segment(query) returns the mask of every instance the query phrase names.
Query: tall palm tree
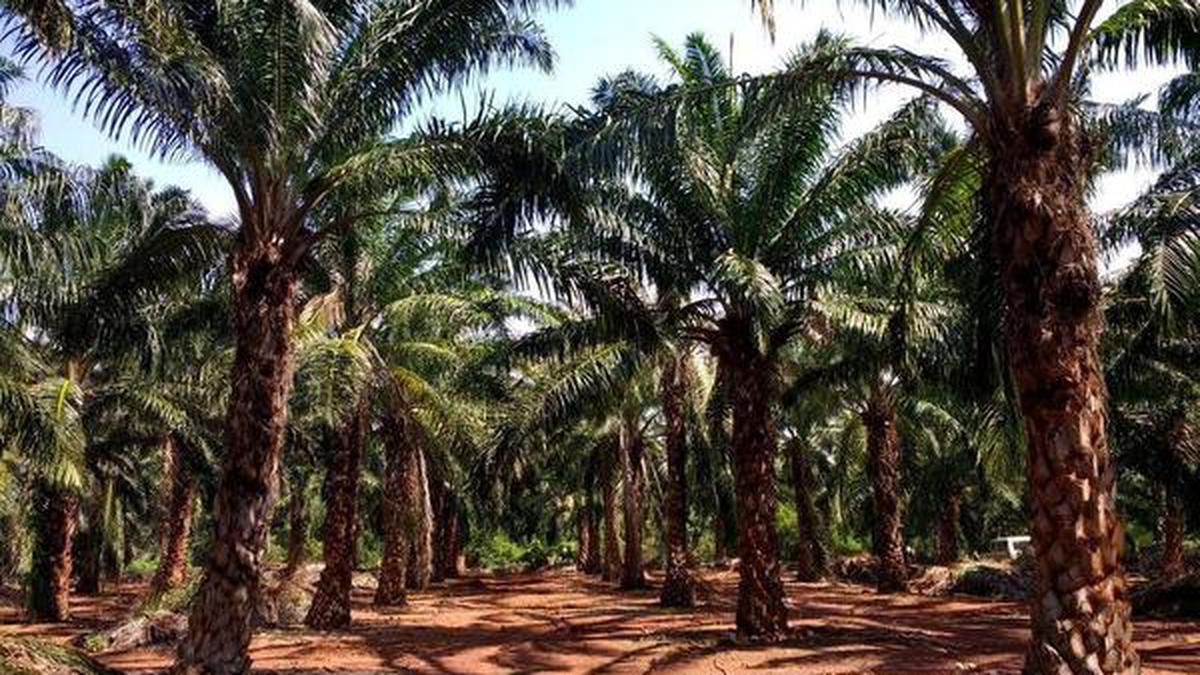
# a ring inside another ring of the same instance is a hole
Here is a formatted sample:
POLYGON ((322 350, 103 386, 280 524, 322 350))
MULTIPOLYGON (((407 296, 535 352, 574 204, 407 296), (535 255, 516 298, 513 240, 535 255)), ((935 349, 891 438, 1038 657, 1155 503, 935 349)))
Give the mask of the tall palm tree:
MULTIPOLYGON (((970 76, 958 76, 946 62, 900 50, 855 49, 836 56, 827 63, 832 72, 915 87, 959 111, 988 154, 982 195, 983 207, 1007 307, 1006 348, 1027 437, 1033 510, 1033 539, 1038 561, 1031 618, 1033 632, 1026 668, 1035 673, 1137 672, 1139 660, 1133 647, 1127 585, 1120 561, 1122 531, 1114 503, 1112 461, 1106 428, 1103 378, 1098 358, 1101 288, 1097 268, 1097 248, 1084 201, 1089 167, 1088 144, 1072 104, 1073 85, 1080 76, 1103 0, 996 0, 860 0, 863 5, 950 37, 970 67, 970 76)), ((773 0, 752 0, 770 19, 773 0)), ((1147 36, 1146 23, 1130 32, 1147 36)))
POLYGON ((548 69, 553 57, 537 26, 523 17, 525 10, 565 3, 554 0, 462 0, 308 3, 122 3, 5 2, 19 53, 46 62, 49 82, 81 94, 87 111, 113 133, 145 143, 162 155, 196 155, 222 173, 235 197, 240 228, 230 264, 236 349, 227 421, 225 465, 216 503, 213 547, 179 655, 179 664, 213 672, 247 672, 252 609, 287 418, 287 402, 293 379, 291 336, 296 310, 300 263, 314 243, 330 233, 350 228, 373 213, 354 211, 332 222, 318 220, 321 204, 372 182, 389 190, 409 176, 450 170, 460 152, 442 143, 382 140, 428 95, 496 63, 530 62, 548 69))
POLYGON ((339 282, 339 287, 310 301, 301 317, 301 333, 297 338, 297 384, 292 401, 297 413, 296 425, 309 430, 325 459, 323 493, 325 516, 322 541, 324 565, 305 623, 315 629, 330 629, 348 626, 350 622, 350 596, 358 521, 359 483, 370 421, 366 395, 370 353, 356 309, 359 297, 347 297, 343 282, 354 292, 353 280, 339 282))
MULTIPOLYGON (((624 358, 612 362, 622 374, 616 390, 631 397, 624 400, 634 406, 613 415, 637 417, 646 388, 631 381, 653 373, 657 380, 657 398, 665 433, 667 480, 664 522, 666 545, 666 576, 659 600, 664 607, 688 607, 694 605, 694 585, 690 574, 687 534, 688 496, 687 484, 688 440, 687 417, 694 387, 691 357, 679 323, 680 290, 673 288, 676 277, 670 267, 645 262, 654 255, 642 242, 624 242, 612 249, 613 240, 597 241, 589 237, 569 235, 555 247, 560 260, 550 261, 552 280, 565 288, 587 310, 583 317, 546 326, 522 339, 516 350, 525 357, 559 357, 602 345, 619 347, 624 358), (641 268, 652 289, 640 287, 637 269, 641 268)), ((627 507, 635 511, 639 491, 641 461, 628 461, 630 451, 640 455, 644 442, 639 424, 628 420, 618 432, 627 507)), ((639 588, 645 585, 639 564, 627 557, 622 579, 624 587, 639 588)), ((636 520, 632 512, 626 511, 627 526, 636 520)), ((626 552, 631 550, 631 539, 626 539, 626 552)), ((610 401, 608 407, 615 409, 621 406, 610 401)))
POLYGON ((1168 577, 1184 572, 1183 534, 1186 528, 1186 511, 1183 496, 1195 482, 1200 465, 1194 418, 1200 396, 1200 372, 1196 368, 1200 334, 1197 318, 1200 307, 1200 230, 1193 207, 1197 187, 1193 158, 1185 156, 1132 204, 1105 218, 1107 243, 1116 248, 1136 240, 1142 254, 1111 282, 1106 312, 1105 364, 1119 457, 1124 467, 1146 478, 1163 492, 1163 538, 1162 573, 1168 577))
POLYGON ((1200 228, 1196 217, 1197 177, 1197 148, 1194 130, 1197 117, 1200 20, 1200 7, 1184 1, 1127 3, 1101 25, 1098 38, 1104 65, 1112 66, 1142 58, 1183 61, 1189 68, 1160 89, 1158 115, 1120 110, 1116 132, 1132 130, 1133 135, 1115 134, 1125 149, 1165 164, 1165 170, 1152 187, 1130 205, 1105 218, 1105 243, 1113 250, 1136 242, 1143 254, 1113 284, 1109 323, 1113 326, 1106 365, 1110 388, 1116 395, 1113 414, 1124 444, 1118 444, 1123 460, 1163 490, 1163 574, 1182 572, 1185 513, 1183 495, 1197 471, 1193 415, 1196 403, 1194 360, 1196 306, 1200 298, 1200 228), (1142 447, 1138 452, 1124 452, 1124 445, 1142 447), (1132 124, 1121 125, 1119 117, 1131 117, 1132 124))
MULTIPOLYGON (((9 227, 46 241, 18 258, 6 259, 6 268, 20 272, 5 297, 5 326, 41 364, 26 384, 41 407, 30 412, 36 419, 62 426, 47 437, 29 436, 15 440, 40 469, 36 472, 34 518, 36 562, 30 599, 34 616, 54 620, 67 619, 72 562, 71 537, 79 525, 80 500, 89 484, 88 468, 115 467, 128 459, 107 453, 116 448, 103 437, 106 406, 114 400, 130 402, 127 376, 145 344, 147 317, 164 295, 191 287, 213 268, 222 251, 223 232, 209 224, 184 194, 175 191, 155 192, 151 184, 134 176, 125 160, 114 158, 98 171, 76 171, 72 189, 45 192, 28 220, 9 221, 9 227)), ((112 504, 113 474, 98 482, 91 494, 112 504)), ((101 513, 93 505, 87 511, 93 531, 99 524, 101 513)), ((105 520, 112 526, 117 512, 109 507, 105 520)))
MULTIPOLYGON (((873 205, 874 198, 909 179, 916 170, 930 161, 943 134, 934 106, 924 99, 909 105, 877 129, 836 153, 834 143, 845 88, 824 81, 790 94, 795 105, 782 108, 773 88, 734 80, 719 53, 700 36, 693 35, 682 54, 660 43, 660 51, 680 83, 664 89, 645 76, 629 75, 613 81, 600 121, 614 137, 622 136, 622 111, 640 107, 660 110, 628 145, 641 150, 630 161, 645 187, 625 208, 628 236, 653 242, 653 251, 685 276, 675 285, 688 291, 678 310, 686 339, 706 344, 716 357, 732 414, 732 447, 735 467, 741 579, 737 615, 738 634, 744 637, 772 639, 785 633, 787 620, 777 554, 774 475, 777 446, 775 411, 780 396, 780 355, 800 337, 813 316, 816 289, 841 275, 857 276, 860 263, 882 253, 881 241, 895 224, 889 213, 873 205)), ((824 35, 797 55, 789 66, 799 71, 845 45, 824 35)))
POLYGON ((813 430, 826 406, 822 404, 813 405, 809 402, 815 397, 810 390, 804 400, 789 405, 783 428, 785 455, 790 468, 799 539, 797 543, 797 579, 802 582, 815 582, 828 575, 829 559, 825 522, 816 506, 816 479, 813 468, 813 457, 814 451, 809 442, 813 430))
MULTIPOLYGON (((917 431, 900 429, 901 419, 914 420, 911 408, 928 403, 930 385, 968 397, 976 392, 980 371, 991 367, 991 358, 979 358, 977 351, 991 352, 989 341, 977 346, 978 325, 995 319, 977 296, 981 275, 976 240, 978 225, 975 197, 978 187, 978 145, 969 143, 951 147, 920 181, 920 199, 914 213, 896 215, 898 229, 892 240, 894 255, 887 264, 866 269, 859 279, 825 289, 817 303, 823 318, 823 338, 816 347, 796 356, 796 379, 785 398, 809 397, 820 392, 806 392, 816 380, 840 390, 840 395, 859 415, 865 431, 868 470, 873 484, 874 528, 872 539, 879 566, 878 580, 880 591, 896 591, 907 587, 903 518, 905 495, 900 474, 903 465, 914 466, 912 461, 902 461, 900 444, 924 437, 917 431)), ((950 484, 945 523, 947 531, 957 531, 955 485, 950 484)))

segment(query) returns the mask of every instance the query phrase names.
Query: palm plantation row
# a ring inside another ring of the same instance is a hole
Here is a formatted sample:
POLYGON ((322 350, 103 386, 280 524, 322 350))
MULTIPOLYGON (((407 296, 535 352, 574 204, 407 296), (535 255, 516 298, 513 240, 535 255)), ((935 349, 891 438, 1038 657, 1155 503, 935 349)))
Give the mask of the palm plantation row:
MULTIPOLYGON (((864 2, 951 38, 970 72, 905 50, 865 48, 826 32, 797 48, 778 74, 739 78, 702 36, 659 48, 669 80, 628 71, 599 82, 589 103, 566 112, 492 106, 463 123, 426 122, 397 137, 432 95, 500 64, 551 68, 555 55, 530 13, 559 2, 476 0, 356 2, 6 2, 17 58, 79 100, 79 109, 109 131, 171 157, 199 157, 226 178, 238 206, 232 222, 213 221, 184 192, 151 186, 119 159, 95 170, 69 166, 37 148, 26 111, 5 107, 3 262, 3 521, 13 568, 29 567, 28 607, 35 618, 67 619, 72 581, 86 594, 143 548, 158 552, 154 596, 187 584, 189 549, 201 552, 180 672, 244 673, 269 539, 287 531, 287 574, 301 567, 311 514, 320 514, 323 569, 306 623, 322 630, 350 625, 352 576, 367 539, 379 542, 378 605, 403 604, 405 591, 457 573, 463 548, 499 528, 523 539, 575 540, 580 566, 631 589, 645 586, 643 558, 663 557, 662 605, 691 606, 698 549, 739 558, 738 635, 753 640, 787 634, 782 561, 794 557, 802 580, 824 577, 831 555, 869 538, 881 592, 904 590, 914 548, 951 563, 994 537, 1028 529, 1036 549, 1027 668, 1033 673, 1137 673, 1127 583, 1119 555, 1126 540, 1113 490, 1122 481, 1121 515, 1144 534, 1163 520, 1162 572, 1182 572, 1187 488, 1195 485, 1194 406, 1200 251, 1191 210, 1193 73, 1169 84, 1157 112, 1089 103, 1089 69, 1194 58, 1200 9, 1186 0, 1135 0, 1097 24, 1101 1, 864 2), (1167 170, 1150 193, 1116 214, 1092 219, 1084 202, 1099 175, 1131 159, 1153 159, 1167 170), (857 97, 886 85, 908 87, 915 97, 867 134, 845 143, 839 135, 857 97), (792 484, 795 541, 779 546, 779 475, 792 484), (1102 278, 1101 254, 1139 243, 1136 262, 1102 278)), ((768 2, 757 2, 769 29, 787 39, 768 2)))

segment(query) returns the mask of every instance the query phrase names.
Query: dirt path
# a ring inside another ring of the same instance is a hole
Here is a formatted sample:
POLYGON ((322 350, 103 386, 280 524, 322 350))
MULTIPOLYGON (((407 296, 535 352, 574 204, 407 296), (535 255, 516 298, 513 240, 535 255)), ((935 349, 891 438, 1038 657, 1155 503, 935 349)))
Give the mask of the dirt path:
MULTIPOLYGON (((378 672, 463 673, 521 672, 528 673, 740 673, 857 674, 1018 673, 1025 630, 1024 607, 1015 604, 913 596, 883 597, 856 585, 788 584, 796 636, 781 645, 740 647, 729 643, 737 578, 731 573, 710 574, 707 598, 695 612, 665 612, 658 609, 654 592, 630 594, 570 572, 458 580, 443 589, 415 594, 408 609, 383 614, 371 607, 369 589, 356 589, 355 626, 344 633, 322 634, 296 630, 264 632, 253 643, 255 666, 265 673, 355 673, 378 672)), ((1200 623, 1140 621, 1136 625, 1147 674, 1200 673, 1200 623)), ((170 662, 168 649, 106 654, 101 659, 111 666, 136 673, 154 673, 170 662)), ((44 634, 67 640, 83 627, 30 627, 13 624, 14 615, 0 607, 0 633, 44 634)), ((120 596, 89 600, 79 608, 82 622, 95 626, 127 600, 129 588, 120 596)))

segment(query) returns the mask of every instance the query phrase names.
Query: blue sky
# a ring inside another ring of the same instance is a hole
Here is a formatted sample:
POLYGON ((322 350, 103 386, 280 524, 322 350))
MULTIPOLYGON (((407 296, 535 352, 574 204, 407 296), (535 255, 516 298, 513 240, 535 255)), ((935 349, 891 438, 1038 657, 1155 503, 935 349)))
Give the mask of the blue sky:
MULTIPOLYGON (((856 7, 839 8, 836 0, 809 0, 804 3, 777 0, 778 34, 773 44, 747 0, 576 0, 575 8, 545 13, 541 18, 560 59, 553 75, 527 71, 500 71, 471 83, 464 93, 468 101, 477 100, 479 91, 491 91, 497 100, 519 100, 548 104, 581 103, 598 77, 631 67, 660 75, 663 71, 650 40, 654 34, 678 45, 689 32, 700 31, 727 52, 732 40, 734 69, 754 73, 772 70, 800 43, 811 38, 822 27, 876 46, 900 45, 949 58, 957 57, 949 42, 937 36, 923 36, 910 26, 875 17, 856 7)), ((216 173, 200 163, 163 163, 122 141, 110 139, 75 112, 63 94, 31 81, 15 91, 11 102, 35 108, 41 117, 42 141, 48 149, 69 160, 94 164, 113 152, 128 155, 140 172, 159 181, 188 187, 215 216, 229 215, 234 203, 227 187, 216 173)), ((1153 90, 1169 77, 1171 71, 1158 70, 1100 75, 1094 89, 1098 99, 1118 102, 1153 90)), ((1117 207, 1137 194, 1154 176, 1149 170, 1136 170, 1106 178, 1092 206, 1101 210, 1117 207)), ((890 89, 871 97, 846 125, 847 138, 862 132, 885 116, 910 95, 906 90, 890 89)), ((460 117, 460 98, 455 94, 430 103, 426 114, 460 117)), ((1110 11, 1121 3, 1110 2, 1110 11)))

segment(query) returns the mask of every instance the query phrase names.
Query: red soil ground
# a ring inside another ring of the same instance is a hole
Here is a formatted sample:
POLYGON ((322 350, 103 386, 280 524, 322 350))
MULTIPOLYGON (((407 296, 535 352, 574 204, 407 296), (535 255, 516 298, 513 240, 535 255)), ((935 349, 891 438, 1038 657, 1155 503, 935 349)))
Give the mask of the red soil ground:
MULTIPOLYGON (((409 608, 384 614, 370 606, 370 589, 356 588, 354 628, 340 633, 320 634, 302 630, 265 631, 256 637, 252 649, 257 672, 286 674, 404 672, 439 673, 736 673, 861 674, 1018 673, 1026 627, 1023 605, 955 597, 881 596, 863 587, 840 584, 788 584, 795 635, 785 643, 766 646, 736 646, 730 640, 737 577, 729 572, 707 574, 703 603, 694 611, 661 611, 654 592, 627 593, 569 571, 537 574, 462 579, 430 592, 413 594, 409 608)), ((1200 622, 1138 621, 1138 646, 1149 674, 1200 673, 1200 622)), ((21 626, 15 609, 0 603, 0 634, 22 634, 64 640, 117 621, 134 601, 139 587, 127 585, 103 596, 78 599, 76 622, 63 626, 21 626)), ((154 673, 170 662, 170 650, 163 648, 100 655, 105 664, 133 673, 154 673)))

